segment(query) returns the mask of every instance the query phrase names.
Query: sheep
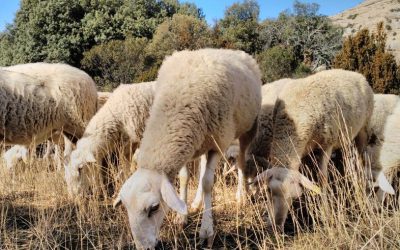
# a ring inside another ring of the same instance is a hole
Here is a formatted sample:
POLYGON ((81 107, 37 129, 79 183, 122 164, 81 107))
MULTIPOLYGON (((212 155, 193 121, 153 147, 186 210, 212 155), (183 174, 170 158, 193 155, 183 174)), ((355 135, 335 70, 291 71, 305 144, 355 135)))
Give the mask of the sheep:
POLYGON ((144 82, 146 83, 128 84, 123 84, 114 90, 108 100, 90 121, 82 137, 77 143, 76 149, 72 152, 70 158, 65 166, 65 178, 67 185, 68 191, 71 196, 77 196, 87 189, 87 183, 80 173, 88 163, 94 162, 101 163, 102 159, 110 152, 114 152, 118 146, 122 146, 127 150, 126 153, 130 151, 134 153, 141 140, 145 126, 145 122, 149 115, 150 108, 153 102, 154 94, 155 82, 144 82))
MULTIPOLYGON (((245 160, 246 158, 246 169, 252 172, 246 173, 250 177, 255 177, 258 171, 267 169, 268 164, 266 159, 270 151, 272 139, 272 131, 273 123, 272 119, 275 102, 279 93, 285 85, 293 80, 289 78, 285 78, 263 85, 261 90, 262 92, 262 104, 258 120, 258 126, 256 134, 246 151, 245 160)), ((234 164, 229 171, 224 171, 226 175, 238 168, 234 164)), ((258 192, 257 187, 252 186, 254 194, 258 192)), ((243 181, 240 179, 244 176, 239 175, 239 182, 243 181)), ((192 203, 192 209, 194 208, 196 203, 192 203)), ((198 196, 196 192, 196 199, 198 196)), ((228 164, 224 164, 224 166, 228 164)))
MULTIPOLYGON (((272 131, 273 123, 272 119, 274 106, 279 93, 285 85, 289 83, 293 79, 285 78, 263 85, 261 90, 262 92, 262 104, 260 112, 258 119, 258 126, 256 134, 249 146, 246 152, 246 169, 254 171, 252 173, 248 173, 249 176, 255 176, 257 171, 257 167, 261 167, 261 169, 265 169, 267 167, 266 158, 269 154, 270 149, 272 140, 272 131)), ((236 169, 235 164, 226 174, 236 169)), ((229 153, 229 147, 227 153, 229 153)))
POLYGON ((24 162, 26 164, 28 161, 28 149, 26 146, 20 145, 15 145, 9 149, 3 154, 3 158, 5 162, 7 170, 10 171, 15 168, 16 164, 20 161, 24 162))
POLYGON ((91 77, 84 72, 71 66, 64 64, 32 63, 0 68, 0 136, 6 145, 14 144, 29 145, 33 142, 40 143, 50 137, 51 133, 58 130, 62 130, 65 135, 74 142, 83 135, 84 128, 89 120, 96 112, 97 104, 97 93, 95 84, 91 77))
POLYGON ((366 152, 370 162, 370 169, 367 169, 367 174, 371 174, 375 185, 379 186, 381 190, 378 193, 378 199, 381 203, 383 200, 383 191, 394 195, 394 191, 385 176, 386 169, 392 167, 383 165, 379 159, 381 154, 386 154, 387 152, 383 153, 382 150, 383 144, 390 145, 392 136, 397 136, 392 132, 388 132, 389 138, 384 138, 384 133, 385 125, 392 126, 387 123, 389 117, 392 116, 396 107, 399 103, 400 99, 397 95, 383 94, 374 94, 374 109, 367 129, 368 139, 368 143, 366 152), (385 141, 389 140, 389 142, 385 141))
POLYGON ((358 73, 336 69, 319 72, 303 79, 298 79, 285 86, 278 96, 273 113, 273 139, 269 159, 269 165, 279 165, 283 166, 268 169, 256 177, 254 183, 265 181, 270 189, 274 208, 273 220, 268 221, 269 227, 273 226, 271 221, 273 221, 279 230, 283 230, 284 223, 293 198, 299 197, 302 193, 302 187, 312 190, 319 194, 320 189, 299 172, 301 165, 301 159, 313 150, 320 149, 324 152, 319 160, 319 168, 325 181, 327 176, 327 165, 333 150, 340 147, 342 133, 347 134, 350 139, 354 139, 359 153, 363 152, 367 142, 367 130, 369 119, 373 110, 373 93, 364 76, 358 73))
MULTIPOLYGON (((171 183, 172 179, 184 164, 201 155, 206 154, 207 158, 205 170, 201 177, 201 183, 203 190, 204 208, 200 231, 200 239, 207 239, 209 247, 212 243, 213 227, 211 196, 215 168, 220 158, 219 152, 224 152, 234 139, 240 138, 239 170, 244 172, 244 153, 249 142, 254 135, 257 125, 257 117, 261 103, 261 78, 259 69, 254 59, 245 52, 219 49, 203 49, 195 51, 187 51, 175 52, 164 60, 158 74, 155 98, 145 130, 138 159, 138 169, 123 185, 114 203, 114 207, 122 203, 127 209, 131 231, 137 247, 146 249, 155 247, 163 219, 170 208, 180 214, 187 215, 187 204, 179 199, 171 183)), ((243 195, 246 187, 245 183, 239 183, 242 188, 238 195, 243 195)))
POLYGON ((57 131, 54 133, 52 133, 51 137, 46 141, 36 146, 35 144, 27 146, 25 145, 15 145, 8 149, 2 156, 6 164, 6 170, 10 171, 14 170, 17 164, 22 161, 24 164, 28 164, 28 159, 31 154, 39 156, 46 160, 50 161, 54 150, 53 159, 58 170, 60 170, 61 165, 62 167, 61 161, 63 157, 61 152, 64 147, 64 158, 67 153, 71 151, 72 144, 68 139, 64 138, 61 132, 57 131))
MULTIPOLYGON (((393 176, 400 168, 400 153, 399 149, 400 133, 400 124, 399 120, 400 114, 400 103, 398 103, 393 113, 388 118, 386 124, 384 128, 384 136, 385 140, 382 145, 382 149, 379 157, 379 161, 382 167, 381 173, 386 176, 389 184, 392 182, 393 176)), ((378 192, 378 197, 382 202, 384 198, 384 192, 394 194, 393 188, 387 191, 380 186, 381 188, 378 192)))

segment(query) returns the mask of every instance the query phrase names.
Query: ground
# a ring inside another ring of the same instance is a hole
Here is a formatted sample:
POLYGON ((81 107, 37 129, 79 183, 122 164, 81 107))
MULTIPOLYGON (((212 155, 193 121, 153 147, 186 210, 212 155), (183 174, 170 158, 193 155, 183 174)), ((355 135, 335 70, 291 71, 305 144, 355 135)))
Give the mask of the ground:
MULTIPOLYGON (((400 210, 395 206, 381 207, 377 206, 372 196, 368 198, 360 176, 356 175, 357 165, 348 160, 344 176, 338 175, 324 191, 322 195, 314 196, 308 193, 297 201, 285 226, 285 233, 268 233, 266 225, 268 214, 268 203, 267 195, 260 195, 258 200, 250 199, 240 208, 235 201, 236 176, 224 178, 221 172, 217 174, 214 196, 214 217, 216 234, 213 249, 269 249, 274 248, 297 249, 400 249, 400 210)), ((92 197, 74 201, 68 197, 62 171, 55 171, 48 162, 38 159, 31 159, 28 165, 13 174, 6 172, 2 164, 0 168, 0 249, 134 249, 125 210, 122 206, 116 209, 112 208, 112 193, 105 197, 92 197)), ((202 246, 198 236, 200 225, 200 214, 192 214, 189 219, 189 225, 182 230, 174 222, 174 216, 171 212, 164 223, 161 233, 160 249, 194 249, 202 246)), ((192 199, 197 185, 196 178, 191 178, 189 199, 192 199)), ((115 184, 117 188, 123 184, 120 177, 115 184)))

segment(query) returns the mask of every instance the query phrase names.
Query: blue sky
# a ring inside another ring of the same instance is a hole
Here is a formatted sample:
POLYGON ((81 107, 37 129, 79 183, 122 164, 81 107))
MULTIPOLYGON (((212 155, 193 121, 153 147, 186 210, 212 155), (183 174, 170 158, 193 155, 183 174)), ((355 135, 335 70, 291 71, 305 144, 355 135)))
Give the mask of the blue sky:
MULTIPOLYGON (((223 16, 225 9, 234 3, 241 0, 190 0, 187 2, 194 2, 198 7, 202 8, 206 16, 206 19, 209 24, 213 24, 215 20, 220 18, 223 16)), ((327 15, 331 15, 336 14, 346 9, 353 7, 362 2, 362 0, 302 0, 302 2, 314 2, 320 4, 320 13, 327 15)), ((291 8, 293 4, 293 0, 258 0, 260 7, 260 18, 262 20, 268 17, 276 17, 282 11, 286 9, 291 8)), ((19 0, 0 0, 0 31, 4 30, 6 23, 12 23, 15 13, 19 7, 19 0)))

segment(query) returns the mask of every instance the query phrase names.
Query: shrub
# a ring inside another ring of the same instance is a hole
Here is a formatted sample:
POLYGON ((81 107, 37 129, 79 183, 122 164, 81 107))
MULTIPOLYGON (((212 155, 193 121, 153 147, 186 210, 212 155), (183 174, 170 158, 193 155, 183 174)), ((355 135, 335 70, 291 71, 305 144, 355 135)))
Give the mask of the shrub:
POLYGON ((353 36, 350 36, 344 41, 342 49, 336 56, 334 62, 334 67, 360 72, 365 76, 375 92, 380 93, 400 93, 400 77, 399 68, 393 55, 392 55, 386 51, 386 43, 387 35, 384 30, 383 22, 378 24, 376 32, 371 34, 368 29, 362 29, 353 36))
POLYGON ((264 51, 257 55, 257 60, 260 66, 262 74, 262 79, 264 83, 274 81, 280 79, 280 78, 291 77, 292 73, 296 67, 296 63, 295 56, 293 51, 290 47, 276 46, 271 48, 264 51))
POLYGON ((92 76, 99 86, 103 88, 109 85, 114 88, 121 83, 130 83, 146 69, 146 57, 145 50, 148 40, 144 38, 129 38, 125 40, 114 40, 104 44, 96 46, 87 52, 84 53, 84 57, 81 63, 83 68, 92 76))
POLYGON ((354 19, 359 15, 357 14, 351 14, 353 15, 349 15, 348 18, 349 19, 355 20, 354 19))

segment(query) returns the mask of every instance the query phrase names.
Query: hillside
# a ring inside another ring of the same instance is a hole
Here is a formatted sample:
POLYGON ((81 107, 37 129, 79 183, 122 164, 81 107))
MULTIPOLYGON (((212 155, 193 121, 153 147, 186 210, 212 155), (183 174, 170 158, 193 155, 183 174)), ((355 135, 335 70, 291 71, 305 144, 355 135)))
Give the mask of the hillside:
POLYGON ((333 22, 345 28, 345 32, 344 35, 347 36, 356 32, 362 28, 366 27, 370 29, 375 29, 377 23, 383 20, 388 36, 387 43, 387 47, 395 56, 398 62, 400 59, 400 0, 366 0, 355 7, 331 17, 333 22))

